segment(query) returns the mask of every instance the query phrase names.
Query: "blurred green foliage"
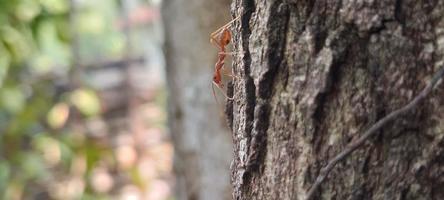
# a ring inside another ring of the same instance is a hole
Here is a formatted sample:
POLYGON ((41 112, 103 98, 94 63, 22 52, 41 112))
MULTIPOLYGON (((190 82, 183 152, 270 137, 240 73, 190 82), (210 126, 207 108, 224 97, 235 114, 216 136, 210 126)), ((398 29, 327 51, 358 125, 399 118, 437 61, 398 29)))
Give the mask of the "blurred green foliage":
MULTIPOLYGON (((104 198, 103 194, 96 193, 89 186, 88 177, 99 159, 107 158, 112 159, 109 148, 103 146, 98 142, 85 140, 84 136, 74 128, 67 128, 66 123, 72 115, 71 110, 77 110, 80 117, 94 117, 100 113, 100 104, 94 90, 79 88, 73 91, 61 91, 57 84, 57 79, 68 79, 72 61, 70 23, 69 19, 70 5, 68 0, 0 0, 0 199, 12 200, 17 199, 63 199, 70 194, 72 198, 93 199, 104 198), (73 186, 67 189, 61 188, 65 186, 73 186)), ((77 30, 83 34, 85 39, 81 40, 81 56, 86 60, 92 60, 98 56, 122 54, 124 41, 122 33, 111 31, 112 15, 116 16, 117 5, 114 1, 104 0, 95 0, 83 5, 76 24, 77 30)))

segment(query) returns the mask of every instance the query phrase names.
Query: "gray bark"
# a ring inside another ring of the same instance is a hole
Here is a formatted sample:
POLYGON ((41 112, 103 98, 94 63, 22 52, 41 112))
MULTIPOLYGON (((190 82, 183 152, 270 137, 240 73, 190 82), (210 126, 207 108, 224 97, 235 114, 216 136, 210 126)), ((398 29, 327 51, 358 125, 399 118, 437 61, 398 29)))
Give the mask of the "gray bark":
MULTIPOLYGON (((275 0, 264 1, 246 0, 234 0, 232 14, 242 17, 233 29, 235 50, 244 54, 235 57, 233 66, 238 77, 234 82, 233 91, 235 99, 227 104, 227 112, 234 137, 234 157, 232 172, 233 195, 235 199, 303 199, 322 168, 350 142, 354 140, 379 119, 408 103, 426 84, 443 63, 444 43, 444 1, 389 0, 373 1, 331 1, 327 0, 311 1, 275 0)), ((333 170, 313 199, 444 199, 444 109, 443 86, 439 85, 419 108, 388 125, 333 170)))
POLYGON ((231 137, 223 115, 223 106, 217 104, 212 95, 211 80, 218 49, 210 44, 209 39, 210 33, 229 21, 230 1, 186 0, 165 0, 163 6, 163 16, 165 27, 166 43, 165 47, 167 67, 167 75, 169 94, 169 125, 175 148, 176 196, 178 200, 188 199, 195 200, 201 200, 213 199, 217 200, 230 199, 232 191, 229 180, 229 167, 232 156, 232 146, 231 137))

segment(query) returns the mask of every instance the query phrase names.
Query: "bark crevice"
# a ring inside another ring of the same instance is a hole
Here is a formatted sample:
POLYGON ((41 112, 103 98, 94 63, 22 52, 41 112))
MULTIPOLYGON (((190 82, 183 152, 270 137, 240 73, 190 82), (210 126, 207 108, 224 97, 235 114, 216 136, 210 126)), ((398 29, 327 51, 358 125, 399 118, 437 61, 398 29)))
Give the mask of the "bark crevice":
MULTIPOLYGON (((281 66, 285 50, 286 40, 286 36, 289 20, 289 11, 287 5, 282 1, 276 1, 271 6, 269 19, 281 19, 279 20, 270 20, 267 24, 267 29, 270 30, 266 43, 268 44, 265 53, 268 58, 265 66, 253 66, 260 71, 258 77, 252 77, 257 80, 256 91, 256 102, 254 110, 254 122, 252 131, 250 136, 249 153, 247 161, 246 174, 247 172, 249 178, 257 173, 262 173, 262 170, 257 167, 262 165, 267 151, 267 131, 269 126, 270 114, 270 98, 273 93, 274 80, 277 75, 277 71, 281 66)), ((250 180, 246 180, 248 183, 250 180)))

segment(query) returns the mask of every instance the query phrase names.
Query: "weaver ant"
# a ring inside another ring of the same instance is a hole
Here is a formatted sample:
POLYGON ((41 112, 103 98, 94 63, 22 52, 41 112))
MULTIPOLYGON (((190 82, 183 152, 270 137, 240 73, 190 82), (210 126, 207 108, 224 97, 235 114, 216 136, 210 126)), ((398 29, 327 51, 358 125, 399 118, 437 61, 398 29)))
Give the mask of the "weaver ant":
MULTIPOLYGON (((214 89, 214 85, 215 85, 221 90, 223 95, 229 100, 233 100, 233 97, 228 97, 228 96, 223 90, 224 86, 222 82, 222 72, 221 72, 224 68, 224 62, 226 55, 228 55, 232 53, 227 53, 225 47, 230 43, 231 39, 231 32, 229 28, 235 20, 239 19, 240 15, 217 30, 210 34, 210 42, 218 47, 219 47, 218 59, 215 65, 215 71, 213 75, 212 85, 213 95, 216 99, 217 102, 217 100, 214 89)), ((234 77, 236 77, 232 74, 228 76, 234 77)))

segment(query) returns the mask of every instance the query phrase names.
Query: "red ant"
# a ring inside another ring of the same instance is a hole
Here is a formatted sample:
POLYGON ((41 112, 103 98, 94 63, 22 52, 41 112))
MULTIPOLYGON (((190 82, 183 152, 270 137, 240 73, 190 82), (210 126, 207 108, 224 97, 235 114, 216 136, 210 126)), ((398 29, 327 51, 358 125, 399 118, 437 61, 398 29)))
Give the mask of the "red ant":
MULTIPOLYGON (((212 84, 213 95, 216 99, 217 100, 214 89, 215 84, 222 92, 222 94, 228 99, 233 101, 233 97, 228 97, 228 96, 223 90, 224 86, 222 82, 222 74, 221 72, 223 68, 224 70, 224 62, 226 55, 230 54, 231 53, 226 53, 225 47, 230 43, 231 39, 231 32, 229 29, 233 22, 239 18, 240 17, 236 17, 236 18, 226 24, 214 32, 210 35, 210 42, 217 45, 219 48, 218 59, 215 65, 215 70, 212 83, 214 84, 213 86, 212 84)), ((233 75, 229 75, 233 77, 235 76, 233 75)))

